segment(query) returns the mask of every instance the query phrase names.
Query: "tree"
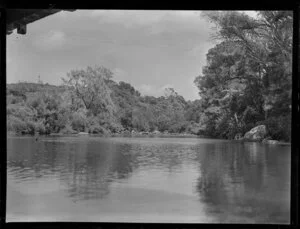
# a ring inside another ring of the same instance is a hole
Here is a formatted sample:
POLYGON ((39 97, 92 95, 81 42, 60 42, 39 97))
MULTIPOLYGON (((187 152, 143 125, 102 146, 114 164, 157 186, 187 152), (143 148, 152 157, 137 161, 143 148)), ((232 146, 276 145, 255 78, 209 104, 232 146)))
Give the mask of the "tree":
POLYGON ((291 87, 292 65, 292 53, 293 17, 292 11, 259 11, 257 20, 239 12, 207 12, 203 15, 216 25, 217 29, 214 37, 220 40, 231 41, 238 45, 240 45, 245 49, 247 57, 252 60, 253 69, 262 81, 264 88, 264 109, 267 111, 280 106, 276 102, 283 96, 286 100, 280 104, 288 111, 291 104, 291 87))
POLYGON ((292 16, 292 12, 278 11, 265 11, 259 12, 258 18, 252 18, 243 13, 235 12, 216 12, 205 12, 203 15, 216 25, 216 31, 213 37, 221 42, 209 51, 207 55, 207 64, 203 69, 203 74, 195 79, 195 82, 198 87, 201 98, 204 111, 209 121, 208 127, 213 130, 219 135, 223 137, 233 137, 235 133, 246 131, 250 126, 274 115, 283 116, 290 114, 291 94, 291 78, 292 16))
POLYGON ((64 84, 70 88, 73 94, 75 94, 83 103, 86 109, 90 111, 94 116, 101 112, 107 112, 112 114, 115 109, 113 102, 111 98, 111 91, 107 85, 107 81, 112 78, 112 72, 108 69, 104 67, 87 67, 86 70, 73 70, 67 74, 67 79, 63 79, 64 84))

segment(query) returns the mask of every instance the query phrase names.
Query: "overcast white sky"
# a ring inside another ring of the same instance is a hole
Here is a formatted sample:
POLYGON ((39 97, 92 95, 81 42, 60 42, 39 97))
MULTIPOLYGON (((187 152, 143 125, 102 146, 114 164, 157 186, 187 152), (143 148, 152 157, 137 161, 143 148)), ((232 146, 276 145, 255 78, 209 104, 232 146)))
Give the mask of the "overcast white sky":
POLYGON ((206 64, 206 52, 215 45, 210 39, 212 25, 199 16, 201 11, 139 11, 95 10, 79 10, 72 12, 63 11, 27 25, 27 35, 19 35, 14 30, 14 34, 7 36, 7 83, 13 83, 21 81, 37 82, 39 74, 42 82, 57 85, 61 84, 61 77, 65 77, 67 72, 73 69, 82 69, 88 66, 101 65, 111 69, 114 73, 114 80, 129 82, 143 94, 158 96, 162 95, 164 87, 172 87, 180 94, 189 100, 199 99, 198 91, 193 82, 195 77, 201 73, 201 69, 206 64))

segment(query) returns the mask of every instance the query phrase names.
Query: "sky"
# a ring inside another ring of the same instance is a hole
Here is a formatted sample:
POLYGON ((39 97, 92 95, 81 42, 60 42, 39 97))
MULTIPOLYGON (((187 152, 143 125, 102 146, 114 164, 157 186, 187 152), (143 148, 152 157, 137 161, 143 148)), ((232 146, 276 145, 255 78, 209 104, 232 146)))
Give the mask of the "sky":
POLYGON ((199 99, 198 90, 193 81, 202 72, 202 68, 206 63, 206 52, 216 44, 210 37, 212 33, 212 24, 200 17, 201 11, 179 11, 105 10, 77 10, 73 12, 63 11, 49 16, 27 25, 27 35, 21 35, 15 32, 7 37, 7 83, 15 83, 20 81, 37 82, 39 78, 45 83, 60 85, 62 82, 61 78, 73 69, 84 69, 88 66, 103 66, 111 70, 114 74, 113 79, 117 82, 121 81, 128 82, 144 95, 160 96, 164 94, 164 89, 170 86, 187 100, 199 99))

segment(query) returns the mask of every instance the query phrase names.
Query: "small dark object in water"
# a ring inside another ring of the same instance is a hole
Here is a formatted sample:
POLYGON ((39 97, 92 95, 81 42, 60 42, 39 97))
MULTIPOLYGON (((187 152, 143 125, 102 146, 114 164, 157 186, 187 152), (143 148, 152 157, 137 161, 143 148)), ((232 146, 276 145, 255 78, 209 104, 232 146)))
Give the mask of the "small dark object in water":
POLYGON ((39 133, 36 133, 35 136, 35 140, 38 141, 39 139, 39 133))

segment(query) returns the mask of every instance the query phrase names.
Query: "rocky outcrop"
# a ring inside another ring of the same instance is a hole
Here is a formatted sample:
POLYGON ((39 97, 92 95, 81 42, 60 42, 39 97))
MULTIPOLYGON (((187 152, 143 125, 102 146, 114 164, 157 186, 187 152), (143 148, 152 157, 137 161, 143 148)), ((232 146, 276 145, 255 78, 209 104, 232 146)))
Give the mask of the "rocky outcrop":
POLYGON ((249 131, 245 133, 244 138, 246 140, 255 140, 259 141, 264 139, 267 133, 266 126, 264 125, 260 125, 258 126, 257 126, 253 128, 249 131))

